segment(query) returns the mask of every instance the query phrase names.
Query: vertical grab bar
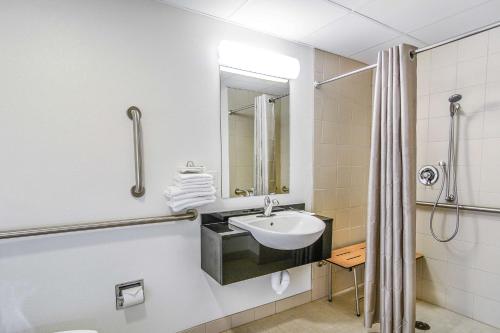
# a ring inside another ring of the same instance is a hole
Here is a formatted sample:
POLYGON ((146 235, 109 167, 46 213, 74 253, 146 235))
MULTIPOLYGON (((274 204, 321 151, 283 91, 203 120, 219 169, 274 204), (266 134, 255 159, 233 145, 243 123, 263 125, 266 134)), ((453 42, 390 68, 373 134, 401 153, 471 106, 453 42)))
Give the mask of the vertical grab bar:
POLYGON ((142 132, 140 120, 142 115, 138 107, 134 106, 130 106, 127 111, 127 115, 133 122, 134 151, 135 169, 135 185, 131 187, 131 192, 132 196, 137 197, 143 196, 145 192, 143 172, 143 151, 142 132))

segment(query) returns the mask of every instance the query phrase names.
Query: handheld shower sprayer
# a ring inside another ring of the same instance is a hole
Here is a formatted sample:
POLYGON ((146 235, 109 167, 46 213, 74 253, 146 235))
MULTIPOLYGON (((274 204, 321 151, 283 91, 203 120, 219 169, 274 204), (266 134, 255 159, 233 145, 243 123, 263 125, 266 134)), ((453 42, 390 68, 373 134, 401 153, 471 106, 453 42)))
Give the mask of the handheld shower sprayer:
POLYGON ((456 127, 455 117, 458 113, 461 107, 459 103, 462 97, 460 94, 455 94, 449 97, 450 107, 450 121, 449 130, 448 153, 448 161, 439 161, 438 164, 442 171, 444 177, 441 185, 440 190, 432 209, 430 216, 430 230, 433 237, 440 242, 449 242, 456 236, 459 230, 459 208, 456 175, 456 160, 455 125, 456 127), (456 208, 456 222, 455 229, 452 235, 446 239, 442 239, 437 236, 434 231, 433 224, 434 215, 445 186, 446 188, 445 200, 449 202, 455 202, 456 208))
POLYGON ((450 116, 453 118, 458 111, 459 111, 461 106, 460 105, 458 102, 461 100, 462 96, 459 94, 455 94, 451 96, 448 99, 450 103, 450 116))

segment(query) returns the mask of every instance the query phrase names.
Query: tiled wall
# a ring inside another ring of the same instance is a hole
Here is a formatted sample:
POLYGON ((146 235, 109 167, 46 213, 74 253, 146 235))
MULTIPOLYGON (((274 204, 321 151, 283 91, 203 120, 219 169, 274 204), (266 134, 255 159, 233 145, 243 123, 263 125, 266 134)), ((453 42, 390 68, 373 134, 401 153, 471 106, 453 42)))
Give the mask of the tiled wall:
MULTIPOLYGON (((372 73, 369 71, 324 85, 315 90, 314 189, 313 209, 317 213, 334 218, 333 247, 337 248, 365 240, 365 224, 368 175, 372 93, 372 73)), ((315 54, 315 80, 320 81, 367 65, 350 59, 316 49, 315 54)), ((313 266, 313 299, 325 296, 327 291, 326 265, 320 268, 313 266)), ((344 270, 335 270, 333 290, 337 292, 353 286, 353 274, 344 270)))
MULTIPOLYGON (((458 176, 459 202, 463 204, 500 207, 500 29, 492 30, 418 55, 418 136, 417 169, 426 164, 437 164, 437 160, 447 160, 449 117, 449 96, 455 93, 462 94, 462 111, 459 115, 458 138, 458 176)), ((500 216, 482 213, 460 212, 460 229, 457 238, 448 243, 439 243, 432 238, 429 231, 429 210, 420 208, 417 212, 417 250, 425 255, 419 282, 419 297, 496 327, 500 327, 500 216)), ((449 236, 454 226, 455 218, 453 210, 440 210, 435 217, 435 229, 441 237, 449 236)), ((417 184, 417 196, 418 200, 435 201, 440 183, 430 189, 417 184)))
MULTIPOLYGON (((274 154, 275 152, 275 169, 276 167, 274 190, 275 193, 283 193, 283 186, 289 187, 289 148, 290 144, 289 131, 289 97, 284 97, 275 101, 275 136, 276 140, 274 154)), ((270 190, 273 188, 270 182, 270 190)))
MULTIPOLYGON (((230 172, 230 195, 234 196, 236 187, 243 190, 253 188, 253 167, 254 145, 253 136, 254 138, 254 109, 251 108, 229 115, 229 150, 230 172)), ((228 106, 229 110, 240 108, 254 103, 254 98, 260 94, 247 90, 228 88, 228 106)))
POLYGON ((210 322, 202 324, 180 332, 181 333, 219 333, 251 322, 257 320, 273 315, 301 305, 311 301, 311 292, 307 291, 278 301, 269 303, 228 316, 214 320, 210 322))

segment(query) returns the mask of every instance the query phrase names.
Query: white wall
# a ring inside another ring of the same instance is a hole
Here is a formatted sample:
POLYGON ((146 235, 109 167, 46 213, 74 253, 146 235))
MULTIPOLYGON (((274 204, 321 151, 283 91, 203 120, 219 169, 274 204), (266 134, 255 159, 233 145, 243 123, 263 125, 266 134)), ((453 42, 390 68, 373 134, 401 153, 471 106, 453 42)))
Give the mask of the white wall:
MULTIPOLYGON (((427 164, 437 164, 437 160, 447 160, 449 117, 449 106, 448 97, 455 93, 462 93, 462 111, 459 115, 457 169, 459 203, 467 205, 500 207, 500 149, 500 28, 492 30, 418 55, 418 108, 417 137, 418 141, 417 168, 427 164)), ((419 288, 419 297, 493 326, 500 327, 500 248, 499 244, 500 228, 500 216, 482 213, 461 212, 460 230, 456 238, 448 243, 439 243, 432 238, 429 229, 429 208, 417 210, 417 250, 425 255, 419 288)), ((451 210, 440 210, 435 217, 435 229, 439 236, 444 238, 451 234, 455 226, 455 212, 451 210)), ((419 200, 435 201, 441 182, 431 188, 425 188, 419 183, 417 196, 419 200)))
MULTIPOLYGON (((312 190, 313 54, 311 49, 147 0, 122 0, 92 1, 58 0, 8 1, 0 2, 0 26, 2 45, 0 56, 0 113, 2 117, 0 128, 2 185, 0 189, 0 229, 169 214, 162 193, 178 166, 192 159, 220 173, 219 80, 216 47, 221 39, 235 40, 274 50, 298 58, 301 64, 300 77, 291 83, 291 194, 278 197, 282 203, 305 202, 309 205, 312 190), (137 200, 128 193, 133 181, 131 121, 124 114, 129 105, 138 105, 143 112, 146 188, 146 196, 137 200)), ((170 224, 4 241, 0 241, 0 332, 40 332, 81 327, 97 328, 102 332, 172 332, 275 300, 267 277, 221 287, 200 270, 199 222, 178 222, 170 224), (145 278, 147 300, 145 304, 123 311, 114 310, 114 284, 138 278, 145 278)), ((284 297, 310 289, 310 267, 293 269, 292 285, 284 297)), ((203 211, 261 206, 262 198, 220 200, 203 211)))

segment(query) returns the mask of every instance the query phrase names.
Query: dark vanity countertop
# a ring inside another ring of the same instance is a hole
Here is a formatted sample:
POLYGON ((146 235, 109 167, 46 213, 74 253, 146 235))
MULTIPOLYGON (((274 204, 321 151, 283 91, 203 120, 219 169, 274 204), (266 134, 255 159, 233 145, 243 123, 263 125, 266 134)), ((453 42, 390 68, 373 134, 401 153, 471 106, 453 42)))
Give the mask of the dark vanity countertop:
MULTIPOLYGON (((228 222, 229 218, 236 216, 249 215, 261 213, 265 210, 262 208, 254 208, 252 209, 248 209, 218 212, 211 213, 201 214, 201 224, 204 225, 214 223, 228 222)), ((305 203, 295 204, 277 206, 273 208, 273 211, 281 211, 289 209, 293 209, 304 210, 305 208, 305 203)))
MULTIPOLYGON (((202 214, 202 228, 206 228, 218 234, 222 238, 238 236, 251 235, 249 231, 238 228, 229 224, 228 221, 230 217, 237 216, 257 214, 263 212, 263 208, 257 208, 255 209, 250 209, 240 210, 202 214)), ((294 204, 290 205, 284 205, 275 207, 272 211, 281 211, 291 209, 304 210, 306 204, 294 204)), ((326 222, 333 222, 332 218, 314 214, 314 216, 326 222)))

